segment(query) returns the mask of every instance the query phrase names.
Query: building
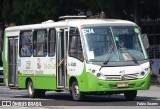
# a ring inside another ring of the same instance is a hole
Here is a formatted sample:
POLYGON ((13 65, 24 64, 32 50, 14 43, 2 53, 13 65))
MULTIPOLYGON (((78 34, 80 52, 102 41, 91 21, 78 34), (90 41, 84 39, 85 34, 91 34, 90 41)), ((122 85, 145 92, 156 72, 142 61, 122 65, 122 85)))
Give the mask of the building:
POLYGON ((149 47, 148 51, 149 57, 150 59, 159 58, 160 58, 160 18, 154 19, 146 18, 148 19, 142 19, 141 22, 142 33, 147 33, 150 47, 149 47))

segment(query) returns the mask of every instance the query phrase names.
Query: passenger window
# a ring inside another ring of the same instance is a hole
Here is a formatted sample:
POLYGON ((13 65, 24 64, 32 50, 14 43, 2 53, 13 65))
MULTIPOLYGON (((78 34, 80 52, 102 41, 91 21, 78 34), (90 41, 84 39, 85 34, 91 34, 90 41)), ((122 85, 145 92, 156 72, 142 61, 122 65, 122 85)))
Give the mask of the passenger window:
POLYGON ((47 54, 47 30, 36 30, 35 32, 34 30, 33 43, 33 52, 34 56, 46 56, 47 54))
POLYGON ((19 52, 20 55, 21 56, 31 56, 32 54, 32 31, 31 30, 29 31, 22 31, 20 34, 20 51, 19 49, 20 53, 19 52))
POLYGON ((83 61, 84 59, 83 54, 81 41, 80 36, 78 29, 79 28, 72 28, 74 27, 70 28, 69 35, 69 56, 77 58, 83 61))
POLYGON ((49 31, 48 44, 48 55, 50 56, 54 56, 55 55, 55 51, 56 37, 56 30, 54 29, 50 29, 49 31))

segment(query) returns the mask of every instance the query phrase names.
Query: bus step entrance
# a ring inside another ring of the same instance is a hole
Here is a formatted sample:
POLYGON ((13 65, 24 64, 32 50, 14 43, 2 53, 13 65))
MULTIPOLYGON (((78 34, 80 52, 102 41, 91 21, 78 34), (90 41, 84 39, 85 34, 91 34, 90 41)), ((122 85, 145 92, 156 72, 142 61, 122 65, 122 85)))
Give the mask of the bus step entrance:
POLYGON ((9 88, 12 89, 18 89, 19 86, 14 84, 9 84, 9 88))

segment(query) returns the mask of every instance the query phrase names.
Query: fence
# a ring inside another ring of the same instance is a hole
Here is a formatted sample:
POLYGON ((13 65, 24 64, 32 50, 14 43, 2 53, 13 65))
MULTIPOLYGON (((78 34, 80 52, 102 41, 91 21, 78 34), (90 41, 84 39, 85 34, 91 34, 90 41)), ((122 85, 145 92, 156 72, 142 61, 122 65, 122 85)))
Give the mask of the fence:
POLYGON ((147 50, 148 55, 150 59, 155 59, 159 58, 160 60, 160 44, 156 44, 158 45, 150 45, 148 49, 147 50))

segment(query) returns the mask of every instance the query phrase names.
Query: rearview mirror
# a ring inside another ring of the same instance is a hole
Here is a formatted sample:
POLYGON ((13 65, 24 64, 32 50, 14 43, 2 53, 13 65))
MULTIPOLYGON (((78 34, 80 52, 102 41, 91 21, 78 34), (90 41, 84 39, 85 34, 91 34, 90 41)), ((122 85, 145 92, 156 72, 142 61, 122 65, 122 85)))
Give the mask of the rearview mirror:
POLYGON ((141 36, 145 49, 148 49, 149 47, 149 43, 147 34, 142 34, 141 36))

